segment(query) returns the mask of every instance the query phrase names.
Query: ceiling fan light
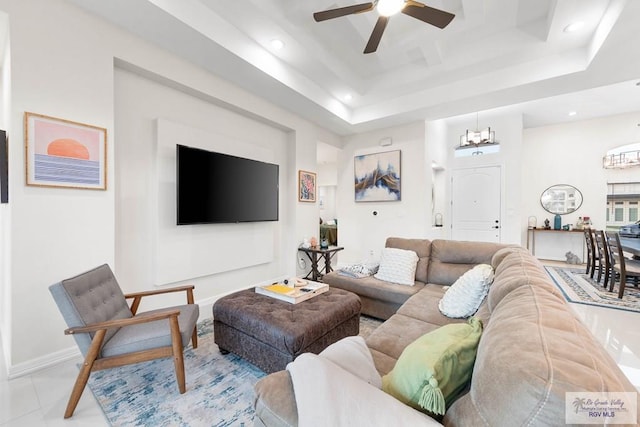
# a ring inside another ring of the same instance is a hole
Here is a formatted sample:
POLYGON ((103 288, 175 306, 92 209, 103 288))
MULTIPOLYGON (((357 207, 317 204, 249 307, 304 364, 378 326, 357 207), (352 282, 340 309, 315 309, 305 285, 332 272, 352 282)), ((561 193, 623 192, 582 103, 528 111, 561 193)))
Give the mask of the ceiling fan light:
POLYGON ((380 0, 377 4, 377 10, 380 15, 388 17, 396 14, 403 9, 405 4, 405 0, 380 0))

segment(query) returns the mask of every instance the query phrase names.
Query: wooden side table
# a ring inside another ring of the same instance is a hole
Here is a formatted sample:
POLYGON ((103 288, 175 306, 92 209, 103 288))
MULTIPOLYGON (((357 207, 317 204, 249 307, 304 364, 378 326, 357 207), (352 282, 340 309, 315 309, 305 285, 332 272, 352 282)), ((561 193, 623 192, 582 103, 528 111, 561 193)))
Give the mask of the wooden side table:
POLYGON ((314 281, 321 281, 323 276, 333 270, 331 266, 331 261, 337 252, 344 249, 343 247, 331 246, 326 249, 321 249, 319 246, 306 248, 300 247, 298 250, 305 253, 311 262, 311 270, 305 277, 305 279, 310 279, 314 281), (324 257, 324 267, 319 266, 319 261, 324 257))

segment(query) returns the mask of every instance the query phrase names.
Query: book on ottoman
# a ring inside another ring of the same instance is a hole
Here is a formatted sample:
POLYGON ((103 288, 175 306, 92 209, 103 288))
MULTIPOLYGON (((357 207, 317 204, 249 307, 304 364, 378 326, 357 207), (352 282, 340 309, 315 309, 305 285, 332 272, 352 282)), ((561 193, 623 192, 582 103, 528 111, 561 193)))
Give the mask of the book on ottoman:
POLYGON ((255 291, 257 293, 284 301, 289 303, 296 304, 314 297, 329 290, 329 286, 322 283, 307 281, 304 285, 300 286, 292 287, 282 283, 276 283, 265 286, 256 286, 255 291))

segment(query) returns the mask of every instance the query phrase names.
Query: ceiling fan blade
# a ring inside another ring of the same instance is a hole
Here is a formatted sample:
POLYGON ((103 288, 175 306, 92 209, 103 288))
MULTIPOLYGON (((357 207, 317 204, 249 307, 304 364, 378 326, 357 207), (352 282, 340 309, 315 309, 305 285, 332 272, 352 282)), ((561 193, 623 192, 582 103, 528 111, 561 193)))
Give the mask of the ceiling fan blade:
POLYGON ((402 10, 402 13, 442 29, 446 27, 453 19, 455 15, 448 12, 433 8, 412 0, 408 0, 405 6, 402 10))
POLYGON ((374 3, 370 2, 356 5, 333 9, 314 13, 313 16, 316 22, 320 22, 326 20, 348 15, 353 14, 365 12, 369 11, 374 9, 374 3))
POLYGON ((389 18, 384 16, 379 16, 375 26, 367 44, 363 53, 365 54, 372 53, 376 51, 381 39, 387 24, 389 18))

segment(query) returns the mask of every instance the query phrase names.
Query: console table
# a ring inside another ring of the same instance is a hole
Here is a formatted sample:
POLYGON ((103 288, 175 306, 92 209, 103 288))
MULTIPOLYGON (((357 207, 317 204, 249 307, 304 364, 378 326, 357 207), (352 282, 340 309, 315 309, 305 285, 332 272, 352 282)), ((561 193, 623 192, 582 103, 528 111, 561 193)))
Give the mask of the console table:
POLYGON ((331 261, 337 252, 344 249, 343 247, 331 246, 329 248, 323 249, 319 247, 307 247, 309 248, 300 247, 298 250, 305 253, 311 262, 311 270, 305 277, 305 279, 310 279, 314 281, 321 281, 322 277, 333 270, 331 266, 331 261), (324 267, 319 266, 319 261, 324 257, 324 267))
MULTIPOLYGON (((559 237, 565 240, 573 238, 577 239, 581 239, 580 247, 582 256, 581 261, 584 263, 586 259, 586 251, 584 235, 584 230, 559 230, 551 229, 535 228, 527 230, 527 249, 530 249, 532 255, 536 256, 536 235, 542 234, 548 234, 559 237)), ((566 243, 566 247, 571 248, 571 242, 570 240, 566 243)), ((558 257, 557 260, 561 261, 562 259, 558 257)))

